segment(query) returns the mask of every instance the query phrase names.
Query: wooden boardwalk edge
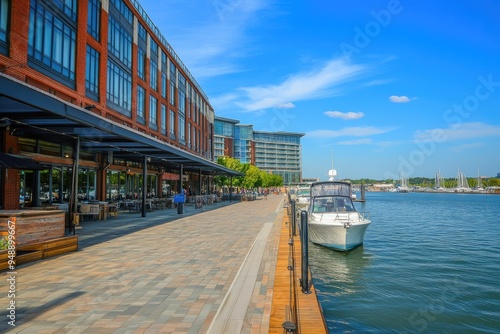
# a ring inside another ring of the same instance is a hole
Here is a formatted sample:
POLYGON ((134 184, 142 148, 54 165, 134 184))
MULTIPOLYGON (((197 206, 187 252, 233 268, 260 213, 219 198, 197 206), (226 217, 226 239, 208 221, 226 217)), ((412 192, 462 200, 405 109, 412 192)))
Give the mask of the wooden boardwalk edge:
POLYGON ((291 307, 293 309, 294 294, 295 294, 297 317, 296 329, 294 333, 307 334, 317 334, 328 333, 327 328, 314 286, 310 287, 311 294, 306 294, 301 291, 300 283, 301 267, 301 244, 299 236, 293 236, 295 262, 293 264, 294 272, 288 269, 290 262, 290 223, 289 217, 285 212, 282 223, 276 270, 273 296, 271 310, 269 333, 281 334, 285 332, 283 324, 286 321, 296 322, 289 316, 291 307))

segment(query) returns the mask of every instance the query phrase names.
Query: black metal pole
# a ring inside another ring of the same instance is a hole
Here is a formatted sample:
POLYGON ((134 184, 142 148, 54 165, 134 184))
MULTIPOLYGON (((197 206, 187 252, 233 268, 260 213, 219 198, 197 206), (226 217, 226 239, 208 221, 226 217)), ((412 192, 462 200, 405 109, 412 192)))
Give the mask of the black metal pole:
POLYGON ((296 236, 297 235, 296 230, 296 205, 295 200, 291 200, 291 206, 292 224, 292 236, 296 236))
POLYGON ((301 252, 302 256, 301 263, 301 284, 302 292, 306 294, 310 294, 311 292, 309 288, 308 269, 308 221, 307 223, 308 218, 307 211, 301 210, 301 233, 302 237, 301 244, 301 252))
POLYGON ((142 204, 141 217, 146 217, 146 201, 147 181, 147 157, 148 156, 144 155, 143 160, 143 175, 142 192, 142 196, 141 200, 142 204))

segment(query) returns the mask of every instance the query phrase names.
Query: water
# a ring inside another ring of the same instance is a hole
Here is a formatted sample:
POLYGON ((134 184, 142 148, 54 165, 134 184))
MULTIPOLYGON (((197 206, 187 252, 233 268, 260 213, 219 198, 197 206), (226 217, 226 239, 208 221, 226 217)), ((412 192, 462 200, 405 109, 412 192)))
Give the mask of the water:
POLYGON ((355 203, 359 211, 369 211, 372 222, 366 233, 364 245, 346 254, 310 244, 310 265, 316 290, 331 333, 500 333, 500 195, 410 193, 366 193, 366 203, 355 203))

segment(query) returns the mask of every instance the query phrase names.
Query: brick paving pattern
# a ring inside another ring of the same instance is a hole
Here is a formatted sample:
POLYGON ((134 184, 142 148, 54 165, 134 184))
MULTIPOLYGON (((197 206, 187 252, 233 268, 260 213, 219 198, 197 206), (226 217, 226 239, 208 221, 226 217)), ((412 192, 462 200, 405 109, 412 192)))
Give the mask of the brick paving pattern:
POLYGON ((244 274, 244 263, 250 263, 248 277, 253 276, 252 291, 248 291, 248 278, 243 278, 245 290, 238 292, 249 296, 248 305, 237 305, 236 313, 244 314, 238 327, 240 333, 268 333, 275 269, 283 202, 283 195, 270 195, 267 199, 245 202, 212 204, 200 210, 186 205, 184 214, 177 214, 175 208, 148 212, 144 218, 139 214, 120 213, 118 217, 100 221, 82 222, 82 229, 77 230, 80 250, 57 257, 18 266, 16 278, 16 327, 7 325, 7 272, 1 272, 0 307, 4 310, 0 326, 0 332, 19 333, 93 333, 206 333, 211 328, 225 328, 224 332, 230 332, 229 327, 213 327, 224 326, 224 319, 219 317, 225 314, 223 302, 231 299, 231 287, 236 285, 238 274, 244 274), (258 235, 264 231, 268 234, 261 234, 264 243, 257 245, 258 235))

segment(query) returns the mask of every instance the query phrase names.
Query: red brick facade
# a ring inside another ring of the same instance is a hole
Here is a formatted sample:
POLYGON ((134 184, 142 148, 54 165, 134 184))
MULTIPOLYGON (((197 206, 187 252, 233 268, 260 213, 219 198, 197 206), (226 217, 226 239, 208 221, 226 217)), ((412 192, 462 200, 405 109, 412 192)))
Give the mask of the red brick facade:
MULTIPOLYGON (((161 117, 159 117, 161 103, 167 106, 167 113, 173 110, 177 119, 178 103, 174 106, 169 103, 170 86, 167 90, 167 98, 163 98, 159 92, 150 88, 149 83, 150 74, 149 57, 146 61, 145 67, 146 73, 145 80, 140 79, 137 75, 137 60, 134 56, 132 71, 132 116, 128 117, 106 106, 107 53, 108 33, 107 27, 108 15, 106 11, 101 10, 101 27, 100 41, 96 41, 92 36, 87 33, 87 1, 78 1, 78 21, 76 55, 76 89, 73 90, 62 84, 29 67, 27 62, 29 17, 30 6, 29 1, 12 1, 10 40, 9 56, 0 55, 0 71, 42 90, 49 92, 66 101, 81 107, 96 105, 91 111, 107 118, 121 123, 197 155, 213 151, 209 145, 211 141, 209 129, 209 120, 200 112, 197 116, 198 122, 193 121, 194 101, 186 97, 186 110, 191 110, 191 118, 186 111, 186 126, 185 131, 187 139, 188 124, 191 124, 191 129, 196 129, 196 137, 199 144, 195 143, 199 150, 194 150, 187 144, 182 144, 166 135, 161 134, 160 127, 161 117), (87 43, 100 53, 99 101, 95 101, 85 96, 85 71, 86 47, 87 43), (154 130, 147 126, 149 118, 149 98, 146 98, 145 113, 146 125, 136 122, 137 93, 137 83, 146 89, 146 97, 153 96, 158 100, 158 130, 154 130), (201 136, 198 140, 198 131, 200 131, 201 136)), ((129 4, 129 7, 151 36, 168 56, 170 60, 183 75, 194 90, 196 86, 190 82, 188 74, 184 73, 182 67, 169 54, 142 19, 133 6, 129 4)), ((161 91, 161 76, 158 72, 158 90, 161 91)), ((137 55, 137 44, 133 44, 133 56, 137 55)), ((168 133, 170 119, 167 114, 166 128, 168 133)), ((179 133, 177 121, 175 127, 175 134, 179 133)), ((204 101, 208 108, 213 113, 208 101, 204 101)), ((174 91, 178 97, 178 87, 174 91)), ((196 92, 202 97, 202 92, 196 92)))
MULTIPOLYGON (((211 159, 213 136, 213 109, 189 74, 184 71, 183 65, 176 62, 177 56, 170 54, 166 46, 162 45, 160 37, 156 36, 135 8, 128 0, 123 1, 163 52, 185 78, 190 87, 202 98, 207 114, 201 112, 201 106, 195 108, 194 97, 186 95, 185 143, 179 142, 178 113, 178 88, 175 87, 176 105, 170 104, 170 79, 167 83, 166 98, 161 96, 161 73, 158 68, 158 92, 150 87, 150 61, 147 57, 145 64, 145 77, 143 81, 137 74, 137 44, 132 44, 132 81, 131 100, 132 112, 130 117, 106 106, 108 54, 108 12, 101 8, 100 31, 100 41, 95 40, 87 31, 87 21, 88 1, 78 1, 76 39, 75 90, 28 66, 28 48, 30 9, 30 0, 10 0, 9 26, 8 55, 0 54, 0 73, 17 79, 79 107, 95 106, 90 111, 196 155, 211 159), (99 100, 96 101, 86 96, 86 48, 88 44, 99 53, 99 100), (137 122, 137 84, 146 89, 144 112, 145 125, 137 122), (157 130, 149 126, 150 101, 148 96, 154 96, 157 100, 157 130), (171 139, 169 134, 170 124, 170 110, 175 113, 175 139, 171 139), (161 104, 166 106, 167 115, 165 124, 166 134, 161 133, 161 104), (196 134, 196 143, 193 142, 193 137, 188 134, 189 129, 196 134), (191 144, 187 139, 191 137, 191 144)), ((4 169, 2 177, 2 187, 4 191, 0 205, 4 209, 17 209, 19 205, 19 197, 20 171, 12 169, 4 169)), ((97 171, 97 184, 96 195, 100 198, 105 198, 106 192, 105 186, 106 172, 98 167, 102 165, 104 158, 97 155, 96 161, 80 161, 82 166, 95 167, 97 171)), ((6 131, 0 132, 3 136, 0 152, 19 153, 19 149, 16 136, 12 136, 6 131)), ((51 156, 45 158, 37 154, 36 160, 48 159, 52 163, 59 161, 67 166, 68 159, 51 156)), ((162 190, 158 184, 158 193, 162 190)), ((29 103, 28 96, 25 101, 29 103)), ((119 170, 121 166, 115 166, 119 170)), ((162 63, 160 58, 158 64, 162 63)))

